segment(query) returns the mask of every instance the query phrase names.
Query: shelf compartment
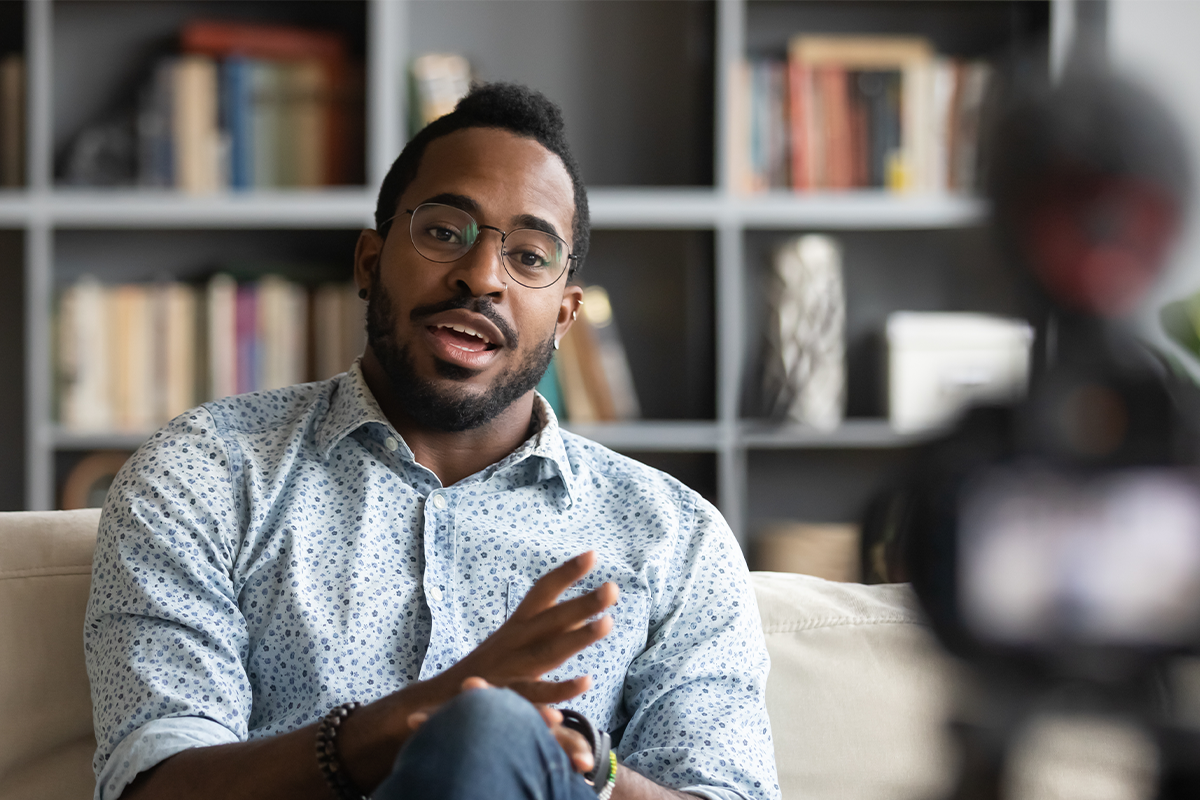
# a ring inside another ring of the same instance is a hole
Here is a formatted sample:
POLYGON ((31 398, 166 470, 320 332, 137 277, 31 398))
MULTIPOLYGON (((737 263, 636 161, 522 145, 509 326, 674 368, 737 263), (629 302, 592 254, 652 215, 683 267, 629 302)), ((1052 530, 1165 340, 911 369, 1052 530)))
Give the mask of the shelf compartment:
POLYGON ((477 79, 520 82, 543 92, 561 106, 569 140, 585 182, 595 185, 713 185, 715 53, 715 3, 695 0, 664 3, 653 0, 579 0, 551 3, 540 0, 461 0, 452 3, 416 2, 408 6, 407 50, 411 58, 430 52, 452 52, 466 56, 477 79))

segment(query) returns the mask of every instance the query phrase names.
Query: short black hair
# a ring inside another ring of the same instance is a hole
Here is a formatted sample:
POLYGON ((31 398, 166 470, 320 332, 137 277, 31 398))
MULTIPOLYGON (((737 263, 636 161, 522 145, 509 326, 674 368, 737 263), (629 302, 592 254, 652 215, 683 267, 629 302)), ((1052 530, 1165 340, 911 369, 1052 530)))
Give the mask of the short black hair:
POLYGON ((475 84, 452 112, 432 122, 417 133, 404 148, 389 170, 380 187, 375 213, 375 222, 377 230, 396 214, 400 197, 415 178, 425 150, 432 141, 459 130, 470 128, 497 128, 534 140, 559 157, 572 181, 575 207, 572 229, 572 252, 578 258, 572 259, 569 277, 578 269, 587 253, 590 237, 590 219, 586 192, 578 168, 567 143, 563 118, 559 107, 540 92, 518 84, 497 82, 475 84))

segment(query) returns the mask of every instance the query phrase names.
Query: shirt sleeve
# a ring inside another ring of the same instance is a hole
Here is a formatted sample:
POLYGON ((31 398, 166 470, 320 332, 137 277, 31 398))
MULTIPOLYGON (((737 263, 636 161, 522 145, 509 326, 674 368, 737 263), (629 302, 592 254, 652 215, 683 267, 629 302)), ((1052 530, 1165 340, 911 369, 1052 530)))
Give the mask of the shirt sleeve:
POLYGON ((769 662, 756 604, 741 551, 723 519, 711 505, 697 497, 691 532, 684 531, 678 567, 669 573, 680 576, 654 614, 646 649, 634 659, 627 673, 623 700, 631 716, 616 750, 621 762, 665 786, 719 800, 777 800, 780 796, 764 696, 769 662))
POLYGON ((97 778, 96 799, 116 797, 137 774, 184 748, 246 739, 252 700, 251 684, 244 667, 248 651, 247 626, 239 608, 233 568, 241 529, 237 505, 235 451, 217 434, 211 414, 199 408, 172 421, 132 456, 113 481, 101 518, 84 630, 85 657, 91 686, 97 750, 93 763, 97 778), (119 751, 119 764, 110 763, 119 751))

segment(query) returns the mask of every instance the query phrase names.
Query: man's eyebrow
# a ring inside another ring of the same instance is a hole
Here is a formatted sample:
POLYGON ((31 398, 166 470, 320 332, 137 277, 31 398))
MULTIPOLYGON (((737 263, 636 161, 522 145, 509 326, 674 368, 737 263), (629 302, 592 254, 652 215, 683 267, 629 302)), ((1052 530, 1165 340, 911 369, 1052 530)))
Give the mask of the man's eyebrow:
POLYGON ((476 216, 480 213, 480 206, 475 200, 467 196, 450 193, 443 193, 424 199, 421 203, 422 205, 428 203, 437 203, 457 208, 476 216))
POLYGON ((513 216, 513 228, 528 228, 542 231, 553 235, 562 238, 562 236, 557 230, 554 225, 542 218, 533 215, 525 214, 513 216))

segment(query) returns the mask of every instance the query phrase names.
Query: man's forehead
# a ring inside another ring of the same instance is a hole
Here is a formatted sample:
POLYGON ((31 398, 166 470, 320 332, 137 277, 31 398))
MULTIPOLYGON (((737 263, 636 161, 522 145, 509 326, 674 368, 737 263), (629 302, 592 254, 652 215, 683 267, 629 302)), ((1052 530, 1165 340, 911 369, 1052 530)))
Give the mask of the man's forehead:
POLYGON ((499 128, 465 128, 435 139, 427 145, 414 179, 404 192, 403 201, 410 208, 441 195, 455 195, 469 199, 481 215, 501 215, 504 221, 530 215, 547 218, 561 229, 560 234, 569 238, 574 212, 574 191, 570 176, 560 157, 535 140, 499 128))

